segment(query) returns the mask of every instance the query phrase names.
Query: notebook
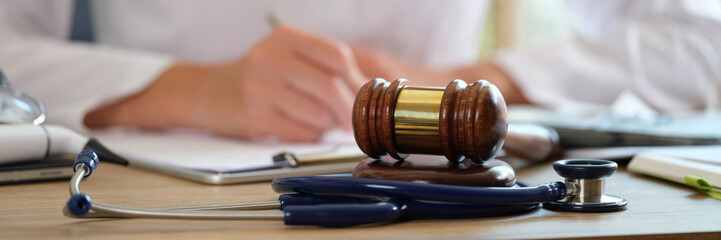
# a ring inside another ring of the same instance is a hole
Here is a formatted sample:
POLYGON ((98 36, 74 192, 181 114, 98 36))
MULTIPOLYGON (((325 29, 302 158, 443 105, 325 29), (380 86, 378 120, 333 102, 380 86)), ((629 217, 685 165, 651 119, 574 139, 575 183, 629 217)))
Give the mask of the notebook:
POLYGON ((658 149, 640 152, 633 157, 628 166, 629 171, 647 175, 687 185, 686 176, 694 176, 704 180, 714 187, 717 188, 721 187, 721 145, 714 145, 712 146, 697 146, 680 148, 664 149, 658 149))

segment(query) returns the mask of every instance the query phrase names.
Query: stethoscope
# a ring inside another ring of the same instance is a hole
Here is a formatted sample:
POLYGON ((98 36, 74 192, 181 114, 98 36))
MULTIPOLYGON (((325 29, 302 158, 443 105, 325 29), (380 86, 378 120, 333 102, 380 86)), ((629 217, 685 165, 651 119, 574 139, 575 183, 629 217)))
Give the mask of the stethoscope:
POLYGON ((605 179, 618 170, 615 162, 604 160, 578 159, 557 161, 553 165, 554 170, 565 178, 565 182, 554 182, 533 186, 499 187, 479 187, 418 183, 389 180, 358 178, 347 176, 312 176, 275 178, 272 183, 273 190, 281 194, 277 201, 256 202, 160 208, 141 208, 112 205, 94 201, 78 189, 81 180, 90 176, 99 163, 97 155, 92 151, 86 150, 78 154, 74 167, 75 172, 70 182, 70 199, 64 209, 65 216, 96 218, 167 218, 208 219, 283 220, 288 225, 311 225, 327 227, 344 227, 408 219, 467 218, 509 215, 528 212, 537 208, 542 204, 544 208, 561 211, 582 212, 607 212, 625 210, 628 203, 624 198, 604 194, 605 179))

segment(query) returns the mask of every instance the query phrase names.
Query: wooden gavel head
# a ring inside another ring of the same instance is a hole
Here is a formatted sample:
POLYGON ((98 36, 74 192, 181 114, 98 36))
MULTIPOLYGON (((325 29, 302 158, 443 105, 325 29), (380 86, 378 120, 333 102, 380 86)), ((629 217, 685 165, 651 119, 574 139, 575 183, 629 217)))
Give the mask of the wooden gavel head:
POLYGON ((379 158, 387 154, 398 160, 403 160, 410 154, 445 155, 448 160, 455 162, 468 158, 477 163, 481 163, 494 157, 503 144, 508 126, 506 104, 501 94, 495 86, 484 80, 469 84, 459 80, 454 80, 445 88, 436 87, 406 86, 407 80, 401 78, 390 83, 383 79, 375 79, 362 86, 356 97, 353 109, 353 122, 354 134, 357 144, 364 153, 373 158, 379 158))

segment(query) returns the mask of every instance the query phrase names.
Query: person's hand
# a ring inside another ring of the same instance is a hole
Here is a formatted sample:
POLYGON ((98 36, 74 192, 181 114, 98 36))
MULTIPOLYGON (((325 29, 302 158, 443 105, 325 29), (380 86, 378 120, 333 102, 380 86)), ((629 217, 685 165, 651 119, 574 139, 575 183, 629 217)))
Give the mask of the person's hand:
POLYGON ((431 86, 437 86, 444 87, 454 79, 461 79, 467 82, 474 82, 481 79, 485 79, 497 86, 503 95, 507 104, 525 104, 529 103, 521 91, 510 76, 501 67, 494 63, 489 61, 481 61, 467 66, 451 69, 439 69, 418 64, 363 46, 353 46, 354 55, 359 66, 364 74, 371 78, 375 78, 379 77, 388 80, 394 80, 398 78, 405 78, 409 80, 412 85, 431 86))
POLYGON ((359 45, 355 45, 352 49, 357 62, 363 74, 371 78, 383 78, 390 81, 400 78, 405 78, 411 81, 412 85, 433 86, 445 86, 451 81, 459 77, 454 78, 450 72, 439 69, 435 69, 418 64, 371 48, 359 45))
POLYGON ((326 130, 339 127, 351 129, 351 110, 355 94, 361 85, 367 80, 358 68, 350 48, 332 39, 315 35, 287 26, 279 26, 239 61, 227 64, 212 66, 201 66, 193 64, 177 64, 170 68, 143 92, 92 112, 86 116, 85 124, 90 127, 114 125, 130 125, 151 128, 185 127, 206 129, 218 134, 251 139, 272 135, 288 141, 317 141, 326 130))

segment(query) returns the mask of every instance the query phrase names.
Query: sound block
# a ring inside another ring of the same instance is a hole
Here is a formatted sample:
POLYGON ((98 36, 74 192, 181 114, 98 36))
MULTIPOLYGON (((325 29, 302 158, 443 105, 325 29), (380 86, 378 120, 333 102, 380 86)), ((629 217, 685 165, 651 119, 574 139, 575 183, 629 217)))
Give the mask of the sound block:
POLYGON ((516 179, 514 170, 504 161, 493 159, 486 161, 481 164, 477 164, 469 159, 464 159, 457 163, 449 162, 444 156, 418 155, 412 155, 402 161, 386 156, 381 159, 376 159, 368 158, 359 163, 354 170, 353 175, 355 177, 379 179, 385 179, 425 183, 476 186, 501 187, 510 187, 515 185, 516 179))

